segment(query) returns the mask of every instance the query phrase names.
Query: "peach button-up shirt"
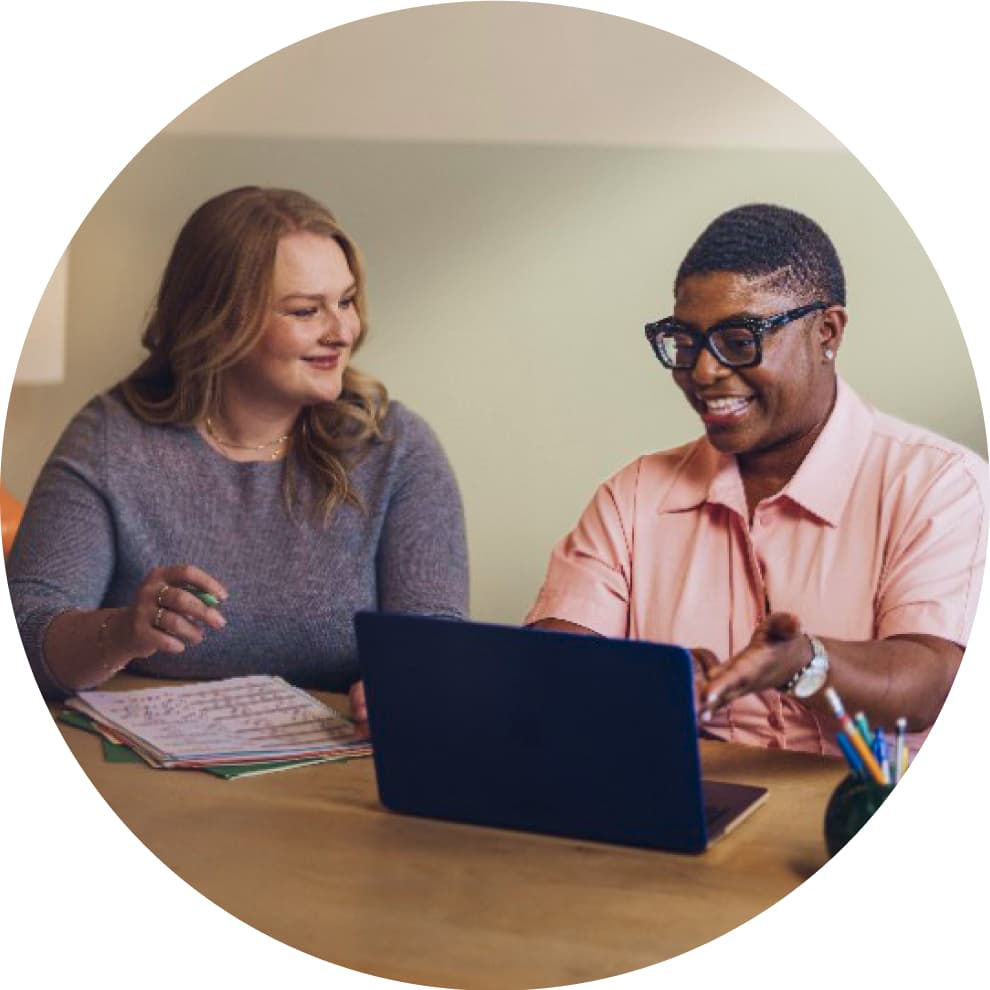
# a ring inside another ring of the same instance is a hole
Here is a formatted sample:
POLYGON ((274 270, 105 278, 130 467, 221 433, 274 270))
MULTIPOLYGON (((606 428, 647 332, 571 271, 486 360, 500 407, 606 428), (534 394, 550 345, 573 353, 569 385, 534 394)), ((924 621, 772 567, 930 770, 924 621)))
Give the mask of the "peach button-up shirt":
MULTIPOLYGON (((977 604, 987 547, 987 464, 970 450, 874 410, 840 380, 834 410, 804 462, 783 490, 757 505, 751 525, 736 458, 718 452, 704 437, 678 448, 641 457, 600 486, 576 526, 552 551, 546 579, 526 622, 552 617, 578 623, 604 635, 709 648, 722 662, 744 648, 768 607, 797 614, 807 632, 842 640, 863 641, 910 633, 938 636, 965 646, 977 604)), ((837 720, 814 712, 795 699, 773 690, 746 695, 718 711, 705 729, 724 740, 836 755, 837 720)), ((925 734, 908 737, 914 750, 925 734)))

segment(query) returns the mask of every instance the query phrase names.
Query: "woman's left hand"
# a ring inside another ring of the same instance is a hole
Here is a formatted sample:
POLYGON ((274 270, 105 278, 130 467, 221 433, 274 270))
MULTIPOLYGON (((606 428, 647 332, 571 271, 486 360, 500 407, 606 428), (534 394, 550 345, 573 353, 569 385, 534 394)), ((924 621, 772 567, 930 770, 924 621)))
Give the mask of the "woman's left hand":
POLYGON ((359 736, 369 738, 368 715, 363 682, 359 680, 352 685, 349 692, 350 713, 359 736))
POLYGON ((779 688, 808 663, 812 656, 811 645, 802 630, 800 620, 791 613, 780 612, 771 614, 759 624, 747 646, 718 669, 710 679, 701 696, 701 721, 707 721, 715 710, 745 694, 770 688, 779 688))

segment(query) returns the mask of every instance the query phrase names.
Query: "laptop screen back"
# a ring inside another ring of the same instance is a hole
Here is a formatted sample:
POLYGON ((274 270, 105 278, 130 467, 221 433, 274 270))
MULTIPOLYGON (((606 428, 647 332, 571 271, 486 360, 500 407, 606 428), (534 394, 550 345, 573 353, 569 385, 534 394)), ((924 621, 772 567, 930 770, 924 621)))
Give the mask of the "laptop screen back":
POLYGON ((381 803, 397 811, 470 823, 681 851, 700 851, 706 844, 690 655, 679 647, 425 617, 362 612, 356 619, 362 673, 365 685, 381 803))

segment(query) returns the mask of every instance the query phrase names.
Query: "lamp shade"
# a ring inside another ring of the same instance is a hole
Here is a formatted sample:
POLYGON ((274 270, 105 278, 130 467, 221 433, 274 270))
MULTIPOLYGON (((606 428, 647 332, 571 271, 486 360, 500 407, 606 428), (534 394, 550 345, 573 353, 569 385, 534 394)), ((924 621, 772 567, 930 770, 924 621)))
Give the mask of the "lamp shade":
POLYGON ((45 290, 30 326, 15 374, 15 384, 53 384, 63 380, 65 369, 65 350, 69 264, 67 251, 60 260, 45 290))
POLYGON ((13 497, 1 483, 0 485, 0 526, 2 526, 2 544, 4 557, 6 557, 14 540, 23 512, 23 508, 20 502, 13 497))

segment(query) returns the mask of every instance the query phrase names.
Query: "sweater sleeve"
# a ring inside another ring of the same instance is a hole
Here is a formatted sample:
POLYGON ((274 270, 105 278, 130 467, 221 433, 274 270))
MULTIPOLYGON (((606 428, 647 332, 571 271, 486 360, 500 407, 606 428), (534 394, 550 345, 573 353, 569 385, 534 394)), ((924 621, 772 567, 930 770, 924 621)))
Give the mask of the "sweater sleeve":
POLYGON ((394 442, 398 445, 398 465, 387 508, 377 554, 378 606, 382 611, 409 612, 463 618, 468 614, 468 567, 464 515, 457 483, 447 458, 438 440, 424 420, 403 408, 395 424, 394 442))
POLYGON ((114 525, 106 492, 106 414, 101 398, 91 401, 69 424, 42 470, 29 499, 6 565, 12 604, 25 652, 43 693, 47 695, 65 694, 47 667, 43 642, 49 624, 56 615, 71 609, 98 609, 114 570, 114 525))

